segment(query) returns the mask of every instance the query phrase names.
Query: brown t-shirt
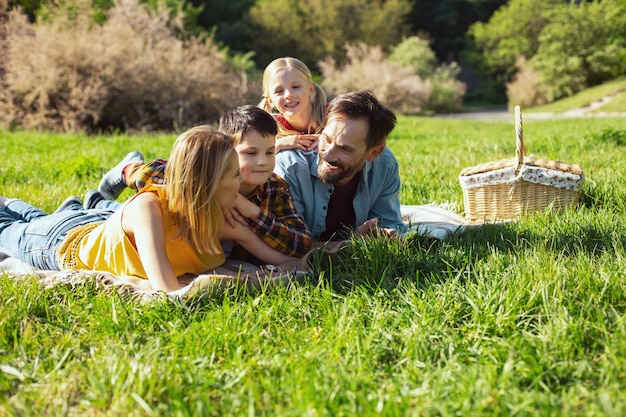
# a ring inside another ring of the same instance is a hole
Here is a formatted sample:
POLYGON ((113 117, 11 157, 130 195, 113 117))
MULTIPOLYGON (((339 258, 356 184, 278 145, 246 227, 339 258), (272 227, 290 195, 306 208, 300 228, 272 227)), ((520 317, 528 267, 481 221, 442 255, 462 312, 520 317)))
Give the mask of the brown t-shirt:
POLYGON ((348 238, 350 231, 354 229, 356 220, 353 203, 354 196, 362 174, 359 172, 345 185, 336 185, 333 193, 329 201, 326 219, 326 231, 320 235, 320 240, 342 240, 348 238))

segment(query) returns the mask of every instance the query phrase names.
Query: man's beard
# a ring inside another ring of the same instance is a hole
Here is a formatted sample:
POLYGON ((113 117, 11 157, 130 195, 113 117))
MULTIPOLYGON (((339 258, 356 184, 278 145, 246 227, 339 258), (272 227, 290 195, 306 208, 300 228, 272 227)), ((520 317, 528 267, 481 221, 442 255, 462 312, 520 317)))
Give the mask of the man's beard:
POLYGON ((331 184, 335 184, 340 181, 344 179, 353 176, 360 169, 354 166, 347 169, 339 163, 334 163, 329 165, 341 168, 339 171, 329 172, 325 167, 326 162, 320 155, 319 159, 317 171, 318 177, 325 183, 331 184))

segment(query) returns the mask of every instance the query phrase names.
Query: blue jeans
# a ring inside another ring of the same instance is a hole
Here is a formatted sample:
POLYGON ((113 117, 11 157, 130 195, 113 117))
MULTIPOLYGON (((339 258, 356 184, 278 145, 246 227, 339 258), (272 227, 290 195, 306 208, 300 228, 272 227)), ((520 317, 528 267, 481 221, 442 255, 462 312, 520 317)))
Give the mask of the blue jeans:
POLYGON ((37 208, 20 200, 9 200, 6 205, 0 206, 0 250, 37 268, 47 270, 59 270, 56 252, 68 232, 75 227, 91 223, 103 221, 110 217, 113 212, 109 210, 82 210, 79 205, 58 213, 48 215, 37 208))
POLYGON ((94 206, 98 209, 106 210, 115 211, 123 205, 123 204, 124 203, 113 200, 105 200, 107 199, 100 201, 94 206))

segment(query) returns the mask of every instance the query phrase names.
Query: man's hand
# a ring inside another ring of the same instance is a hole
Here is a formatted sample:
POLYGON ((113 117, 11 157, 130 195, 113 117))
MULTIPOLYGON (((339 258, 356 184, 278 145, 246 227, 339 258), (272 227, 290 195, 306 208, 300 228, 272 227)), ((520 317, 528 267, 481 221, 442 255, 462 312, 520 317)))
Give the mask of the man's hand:
POLYGON ((363 224, 356 228, 355 233, 356 236, 375 236, 396 237, 398 232, 394 229, 382 227, 378 227, 378 218, 373 218, 365 221, 363 224))

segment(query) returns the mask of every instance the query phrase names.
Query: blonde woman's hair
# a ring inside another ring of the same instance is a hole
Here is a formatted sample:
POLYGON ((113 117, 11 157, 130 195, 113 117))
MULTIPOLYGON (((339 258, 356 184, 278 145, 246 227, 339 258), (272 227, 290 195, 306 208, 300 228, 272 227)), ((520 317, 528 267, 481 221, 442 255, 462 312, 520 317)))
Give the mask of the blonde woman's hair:
POLYGON ((216 191, 220 181, 230 168, 231 156, 234 152, 232 137, 216 131, 209 126, 197 126, 186 131, 176 139, 169 157, 165 173, 165 183, 168 209, 173 216, 178 228, 177 237, 183 237, 201 253, 217 254, 222 251, 219 238, 224 221, 223 215, 215 197, 216 191))
MULTIPOLYGON (((263 96, 261 101, 258 106, 269 113, 274 114, 278 111, 271 106, 267 98, 270 94, 269 89, 270 84, 278 71, 283 69, 296 70, 300 72, 305 78, 309 82, 314 85, 314 96, 311 102, 312 110, 312 120, 307 132, 308 133, 320 132, 323 125, 326 109, 326 95, 322 87, 312 81, 312 75, 308 67, 301 61, 296 58, 290 57, 284 57, 276 59, 266 66, 263 77, 263 96)), ((278 127, 278 133, 277 137, 302 133, 303 132, 292 131, 285 129, 279 122, 278 127)))

